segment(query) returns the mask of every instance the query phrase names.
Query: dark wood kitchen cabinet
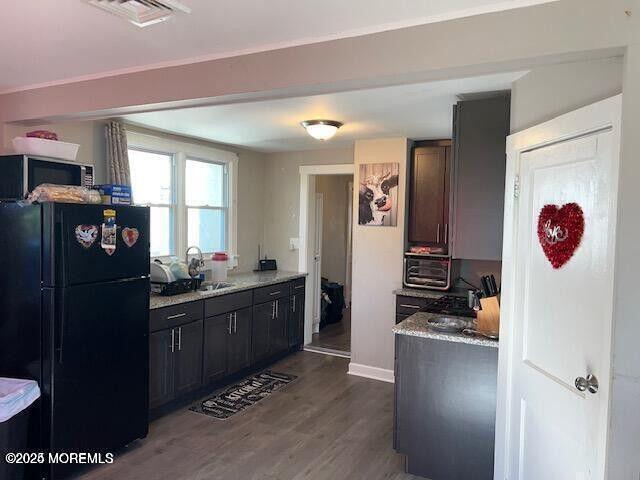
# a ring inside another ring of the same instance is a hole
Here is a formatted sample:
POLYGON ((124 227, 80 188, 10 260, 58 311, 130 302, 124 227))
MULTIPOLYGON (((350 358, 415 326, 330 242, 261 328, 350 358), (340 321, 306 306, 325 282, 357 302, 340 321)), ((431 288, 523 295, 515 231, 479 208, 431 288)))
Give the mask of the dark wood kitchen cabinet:
POLYGON ((149 336, 149 353, 150 357, 149 370, 149 407, 153 408, 164 404, 171 400, 172 396, 171 384, 173 356, 171 350, 171 329, 151 333, 149 336))
POLYGON ((252 342, 252 362, 256 363, 265 359, 269 356, 269 337, 270 325, 273 318, 275 306, 275 301, 260 304, 253 307, 252 342))
POLYGON ((233 374, 250 366, 251 362, 252 308, 245 308, 234 312, 233 322, 231 332, 227 338, 227 375, 233 374))
POLYGON ((191 323, 174 328, 175 335, 174 339, 175 345, 174 350, 174 395, 179 396, 196 389, 201 386, 202 382, 203 336, 203 321, 199 320, 191 323))
POLYGON ((290 309, 288 315, 288 339, 290 348, 303 344, 304 338, 304 315, 305 303, 304 282, 301 290, 292 290, 292 294, 290 298, 290 309))
POLYGON ((201 320, 150 333, 149 356, 149 407, 153 408, 163 405, 173 399, 198 388, 202 382, 202 346, 203 324, 201 320))
POLYGON ((395 382, 394 449, 407 456, 406 467, 408 473, 432 479, 463 480, 493 480, 497 381, 498 348, 484 345, 475 345, 396 334, 395 339, 395 382))
POLYGON ((246 308, 205 319, 204 326, 204 384, 211 383, 225 376, 230 375, 250 366, 251 356, 251 330, 252 308, 246 308))
POLYGON ((410 243, 447 247, 449 235, 449 214, 451 174, 451 140, 446 140, 415 142, 410 164, 409 215, 409 230, 408 239, 410 243))
POLYGON ((228 338, 232 327, 232 314, 229 313, 207 318, 204 320, 204 350, 203 373, 203 380, 205 384, 211 383, 225 376, 227 372, 227 348, 228 338))
POLYGON ((253 355, 253 361, 256 362, 285 351, 289 348, 288 329, 288 321, 289 297, 283 297, 266 303, 254 306, 253 311, 254 319, 252 333, 253 355))
POLYGON ((502 259, 502 243, 506 164, 506 138, 509 134, 510 126, 510 98, 506 94, 488 98, 458 102, 454 109, 454 175, 452 229, 453 233, 451 241, 453 258, 498 261, 502 259))
POLYGON ((191 399, 212 386, 227 381, 230 376, 278 357, 301 346, 303 342, 305 290, 305 278, 299 278, 294 280, 243 291, 150 310, 149 381, 149 405, 154 415, 180 402, 191 399))

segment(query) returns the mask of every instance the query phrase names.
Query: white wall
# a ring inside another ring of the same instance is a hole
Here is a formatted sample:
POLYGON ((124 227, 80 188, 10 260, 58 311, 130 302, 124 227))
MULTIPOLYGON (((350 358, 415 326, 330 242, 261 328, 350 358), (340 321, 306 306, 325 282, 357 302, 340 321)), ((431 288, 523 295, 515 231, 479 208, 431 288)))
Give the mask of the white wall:
POLYGON ((332 281, 345 284, 346 276, 347 230, 347 215, 349 190, 348 186, 353 180, 353 175, 317 175, 315 179, 315 192, 323 194, 323 221, 322 244, 322 276, 332 281))
POLYGON ((603 59, 545 66, 536 68, 513 84, 511 100, 511 133, 516 132, 551 119, 557 116, 620 93, 622 88, 623 57, 612 57, 603 59))
MULTIPOLYGON (((353 236, 352 286, 352 352, 350 372, 381 377, 389 380, 393 380, 394 356, 394 336, 391 330, 395 324, 395 297, 392 290, 402 287, 402 278, 404 239, 404 224, 400 221, 396 227, 376 227, 359 225, 354 221, 353 236)), ((407 138, 390 138, 388 139, 365 140, 355 141, 354 160, 356 167, 356 177, 354 185, 358 185, 358 165, 366 163, 377 163, 398 162, 400 166, 400 178, 398 196, 398 218, 403 219, 405 214, 405 198, 407 155, 407 138)), ((354 218, 357 218, 358 197, 358 189, 354 187, 354 218)))
MULTIPOLYGON (((289 239, 299 237, 300 181, 299 167, 303 165, 336 164, 348 164, 353 163, 353 150, 349 148, 344 149, 329 149, 266 154, 264 178, 264 233, 263 254, 277 259, 279 269, 294 271, 298 271, 298 251, 289 250, 289 239)), ((255 248, 257 256, 257 243, 255 248)))

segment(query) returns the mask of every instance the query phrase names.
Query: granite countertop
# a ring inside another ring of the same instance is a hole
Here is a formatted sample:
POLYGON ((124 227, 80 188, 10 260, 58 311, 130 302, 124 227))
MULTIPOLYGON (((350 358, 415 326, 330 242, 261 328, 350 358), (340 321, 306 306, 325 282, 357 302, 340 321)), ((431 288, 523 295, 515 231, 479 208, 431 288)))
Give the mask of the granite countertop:
MULTIPOLYGON (((494 340, 479 336, 470 336, 460 333, 444 333, 435 331, 430 328, 427 323, 428 319, 441 315, 424 312, 417 312, 395 326, 393 329, 394 334, 414 336, 438 340, 461 343, 498 348, 499 344, 499 340, 494 340)), ((472 320, 464 318, 471 324, 472 320)))
POLYGON ((284 271, 267 271, 263 272, 251 272, 232 274, 229 275, 227 281, 234 286, 217 290, 203 292, 197 291, 171 296, 162 296, 152 293, 150 297, 150 309, 154 309, 203 299, 247 290, 275 284, 299 278, 306 277, 307 274, 303 273, 284 271))
POLYGON ((405 288, 393 290, 393 294, 400 296, 435 299, 439 298, 445 295, 450 295, 466 297, 467 295, 467 290, 454 289, 447 291, 429 290, 425 289, 405 288))

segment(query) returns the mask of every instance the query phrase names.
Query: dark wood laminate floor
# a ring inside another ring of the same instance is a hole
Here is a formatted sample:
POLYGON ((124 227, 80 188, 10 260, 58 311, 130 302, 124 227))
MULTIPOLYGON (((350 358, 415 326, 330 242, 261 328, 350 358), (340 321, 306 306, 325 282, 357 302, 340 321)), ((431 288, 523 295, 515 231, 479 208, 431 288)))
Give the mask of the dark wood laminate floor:
POLYGON ((349 353, 351 349, 351 310, 346 308, 343 312, 343 317, 341 321, 337 323, 328 325, 318 332, 313 334, 312 339, 311 346, 326 348, 343 352, 349 353))
POLYGON ((275 364, 272 370, 299 375, 296 381, 228 420, 222 421, 184 409, 152 422, 148 438, 140 441, 118 456, 113 464, 96 468, 79 477, 83 480, 187 480, 221 479, 228 480, 379 480, 415 480, 419 478, 403 473, 403 456, 396 454, 392 447, 393 405, 393 384, 347 375, 348 359, 302 351, 275 364))

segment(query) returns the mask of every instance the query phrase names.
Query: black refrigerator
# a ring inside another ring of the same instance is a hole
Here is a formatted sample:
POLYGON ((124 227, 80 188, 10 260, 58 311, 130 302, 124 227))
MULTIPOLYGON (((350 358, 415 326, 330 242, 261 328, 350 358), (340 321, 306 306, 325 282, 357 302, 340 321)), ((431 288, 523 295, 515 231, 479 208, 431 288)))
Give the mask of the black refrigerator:
MULTIPOLYGON (((0 208, 0 254, 3 259, 0 271, 0 376, 35 379, 39 384, 43 395, 32 409, 28 445, 33 451, 100 453, 114 452, 136 439, 145 437, 148 431, 148 318, 149 296, 149 209, 142 207, 49 203, 23 206, 17 203, 1 203, 0 208)), ((55 480, 64 478, 79 468, 76 464, 53 464, 32 468, 28 477, 55 480)))

